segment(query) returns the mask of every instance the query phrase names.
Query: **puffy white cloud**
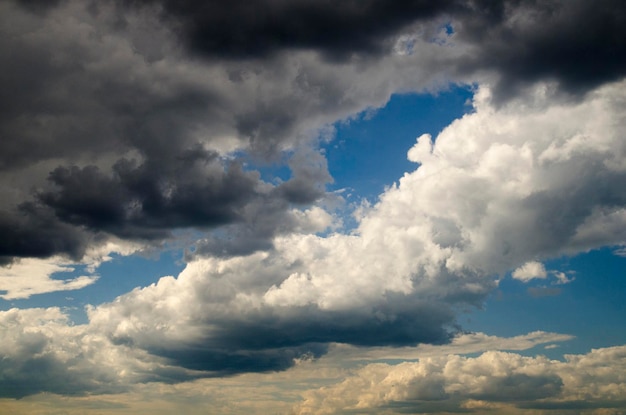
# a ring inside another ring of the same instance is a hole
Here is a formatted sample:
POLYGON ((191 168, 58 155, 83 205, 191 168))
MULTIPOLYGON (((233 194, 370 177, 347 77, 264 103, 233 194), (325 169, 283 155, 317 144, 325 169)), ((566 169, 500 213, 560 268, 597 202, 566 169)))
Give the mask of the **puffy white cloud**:
POLYGON ((73 325, 66 314, 58 307, 51 308, 11 309, 0 313, 0 396, 18 398, 42 392, 50 392, 65 395, 80 395, 90 393, 118 393, 134 383, 151 381, 174 382, 195 377, 192 372, 168 365, 166 361, 150 355, 143 351, 122 344, 114 345, 106 335, 95 331, 89 325, 73 325))
MULTIPOLYGON (((624 242, 614 229, 626 226, 618 214, 626 205, 626 168, 620 164, 626 152, 622 137, 626 94, 623 82, 593 91, 583 101, 553 101, 546 85, 537 85, 524 97, 499 107, 492 106, 486 86, 476 91, 475 111, 452 123, 434 140, 422 135, 408 156, 420 166, 382 194, 378 203, 364 210, 357 228, 352 234, 333 233, 326 236, 296 233, 274 237, 274 250, 242 256, 200 258, 190 262, 178 278, 166 277, 151 286, 135 290, 89 312, 91 324, 120 344, 130 344, 192 369, 258 371, 289 367, 294 357, 309 353, 319 356, 330 342, 383 346, 447 341, 454 324, 454 306, 480 303, 505 273, 517 269, 515 276, 526 279, 547 272, 532 261, 624 242), (592 235, 582 232, 611 216, 613 228, 592 235)), ((328 224, 328 217, 317 210, 306 214, 328 224)), ((559 284, 570 280, 563 274, 555 274, 559 284)))
MULTIPOLYGON (((376 204, 362 210, 358 226, 351 234, 334 233, 324 236, 307 233, 289 233, 274 237, 272 250, 239 256, 198 258, 189 263, 178 277, 164 277, 151 286, 140 288, 89 310, 90 328, 115 344, 160 357, 168 364, 182 367, 180 378, 196 376, 184 370, 199 370, 208 375, 288 369, 298 357, 323 355, 331 342, 376 346, 447 342, 455 328, 455 306, 478 305, 505 274, 532 261, 624 242, 623 234, 614 231, 626 226, 620 215, 626 205, 624 186, 626 146, 622 140, 626 94, 623 82, 595 90, 579 101, 556 101, 544 84, 535 85, 525 96, 498 107, 491 104, 488 87, 479 88, 474 99, 475 111, 452 123, 434 139, 422 135, 408 157, 421 165, 384 192, 376 204), (613 225, 603 233, 598 225, 610 217, 613 225)), ((291 214, 302 231, 316 231, 330 223, 330 217, 318 208, 291 214)), ((480 389, 488 395, 488 385, 480 389)))
POLYGON ((71 326, 66 315, 59 308, 14 310, 0 312, 0 351, 2 355, 0 383, 2 393, 0 398, 25 396, 45 392, 77 397, 58 397, 46 393, 23 399, 17 403, 9 400, 1 402, 1 408, 15 408, 14 413, 33 411, 41 405, 72 413, 75 408, 97 407, 105 413, 109 410, 119 410, 121 404, 129 413, 158 404, 153 413, 164 413, 190 405, 199 408, 220 408, 220 413, 264 413, 281 408, 287 411, 292 402, 299 399, 301 394, 325 384, 330 384, 351 375, 354 365, 350 359, 355 358, 365 361, 380 359, 415 358, 419 356, 442 357, 454 352, 465 353, 497 349, 526 349, 541 343, 568 340, 570 336, 538 332, 511 338, 500 338, 479 333, 461 335, 445 346, 421 346, 414 348, 383 348, 358 350, 347 345, 334 345, 328 354, 317 360, 304 357, 288 370, 277 373, 250 373, 232 377, 211 378, 190 382, 183 381, 208 374, 184 370, 167 364, 167 359, 160 359, 128 344, 113 342, 94 325, 71 326), (110 396, 95 396, 103 393, 110 396))
MULTIPOLYGON (((379 413, 386 410, 390 413, 421 412, 457 412, 463 408, 478 410, 498 407, 501 412, 514 413, 516 408, 536 409, 571 410, 579 414, 585 409, 622 407, 626 390, 626 345, 604 349, 596 349, 585 355, 565 355, 565 361, 550 360, 543 356, 527 357, 511 353, 496 351, 486 352, 477 357, 467 357, 452 355, 424 358, 417 362, 405 362, 394 365, 380 363, 365 365, 341 382, 305 393, 303 402, 296 407, 295 414, 379 413)), ((528 411, 529 414, 541 412, 528 411)))
POLYGON ((526 263, 520 267, 514 270, 512 277, 521 281, 527 282, 533 279, 544 279, 548 276, 545 268, 543 264, 536 261, 532 261, 526 263))

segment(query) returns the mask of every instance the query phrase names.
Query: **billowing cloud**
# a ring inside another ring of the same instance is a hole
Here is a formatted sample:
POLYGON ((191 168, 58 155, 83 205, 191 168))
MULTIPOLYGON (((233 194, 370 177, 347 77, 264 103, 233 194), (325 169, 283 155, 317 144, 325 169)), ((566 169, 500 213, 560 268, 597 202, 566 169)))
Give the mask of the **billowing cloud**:
POLYGON ((83 395, 87 393, 120 393, 133 383, 156 381, 169 383, 197 377, 192 371, 169 365, 164 359, 158 359, 139 350, 123 345, 113 345, 106 336, 95 332, 85 325, 73 325, 66 314, 56 307, 50 308, 34 308, 22 310, 14 308, 7 311, 0 311, 0 324, 2 341, 0 347, 2 358, 0 362, 0 393, 2 397, 19 398, 41 392, 50 392, 63 395, 83 395))
POLYGON ((0 46, 4 53, 1 86, 4 91, 0 131, 3 136, 0 165, 0 188, 6 196, 0 204, 0 227, 7 236, 0 245, 0 255, 6 263, 14 257, 45 257, 60 254, 79 260, 91 246, 104 243, 111 235, 158 244, 179 228, 213 229, 233 225, 242 237, 227 251, 240 252, 269 248, 281 222, 279 217, 293 205, 318 202, 331 178, 321 162, 315 172, 292 171, 293 178, 274 189, 246 164, 247 160, 280 160, 281 155, 315 151, 319 129, 368 108, 382 106, 392 93, 442 88, 452 82, 492 81, 499 102, 539 80, 553 80, 557 88, 578 94, 624 75, 624 15, 622 2, 519 2, 446 1, 433 4, 418 1, 388 2, 372 0, 357 4, 300 0, 293 2, 234 2, 223 8, 219 2, 145 1, 130 2, 3 2, 1 26, 7 29, 0 46), (200 194, 204 199, 191 203, 190 196, 200 194), (267 215, 268 226, 260 226, 267 215))
POLYGON ((519 280, 523 282, 527 282, 533 279, 543 279, 547 278, 547 273, 544 265, 536 261, 531 261, 526 263, 520 267, 514 270, 512 277, 519 280))
POLYGON ((516 95, 525 86, 539 80, 553 80, 567 93, 580 95, 604 83, 618 80, 624 76, 626 69, 626 48, 625 33, 626 13, 623 3, 618 0, 591 2, 583 0, 554 0, 537 2, 524 0, 499 2, 481 1, 461 2, 459 17, 455 27, 461 40, 474 46, 466 61, 466 70, 495 70, 500 78, 494 91, 497 101, 506 100, 516 95))
POLYGON ((565 355, 565 361, 550 360, 545 357, 526 357, 512 353, 493 351, 486 352, 477 357, 467 357, 452 355, 422 359, 418 362, 406 362, 394 365, 381 363, 370 364, 355 371, 353 375, 338 383, 305 393, 303 403, 299 404, 295 413, 308 414, 379 413, 384 410, 390 413, 407 413, 458 412, 481 413, 492 410, 502 413, 517 413, 516 409, 560 410, 564 413, 581 413, 584 409, 623 408, 626 389, 626 378, 622 374, 626 360, 626 348, 621 346, 594 350, 584 355, 565 355))
MULTIPOLYGON (((306 345, 298 347, 290 346, 284 330, 280 333, 262 330, 272 328, 267 325, 260 329, 247 325, 248 334, 237 331, 243 327, 230 329, 230 342, 222 338, 220 349, 217 338, 210 344, 194 345, 189 341, 196 335, 201 336, 183 322, 177 327, 165 326, 159 314, 165 311, 165 305, 158 305, 153 309, 161 325, 161 344, 151 343, 150 354, 144 350, 149 341, 150 333, 144 331, 143 340, 136 337, 131 341, 122 341, 121 332, 137 331, 144 322, 126 317, 114 334, 103 330, 103 314, 112 310, 92 310, 97 314, 89 324, 73 325, 66 314, 58 308, 13 309, 0 312, 0 352, 2 356, 0 378, 2 397, 20 398, 42 392, 50 392, 62 395, 109 394, 120 393, 139 384, 153 382, 173 384, 200 378, 208 378, 245 371, 252 372, 267 372, 294 367, 295 374, 285 374, 287 383, 291 375, 306 378, 306 374, 317 365, 339 371, 346 360, 345 352, 354 348, 344 344, 333 344, 329 354, 317 362, 311 359, 326 351, 326 347, 306 345), (172 347, 174 342, 182 343, 186 349, 172 347), (268 341, 271 334, 282 337, 268 341), (275 341, 274 347, 266 347, 269 341, 275 341), (159 351, 162 357, 154 356, 159 351), (259 348, 265 342, 266 348, 259 348)), ((406 356, 444 356, 453 351, 464 353, 494 349, 526 349, 538 344, 571 339, 571 336, 539 332, 512 338, 499 338, 478 333, 456 337, 452 344, 441 349, 436 346, 407 347, 402 349, 380 348, 361 355, 352 353, 352 357, 366 361, 400 353, 406 356)), ((225 336, 229 327, 221 327, 225 336)))
POLYGON ((448 342, 457 330, 455 308, 480 305, 502 276, 534 259, 574 253, 600 246, 624 243, 626 195, 623 190, 625 149, 622 136, 624 90, 621 84, 595 91, 583 102, 549 104, 545 84, 533 89, 535 103, 525 98, 497 108, 490 103, 487 87, 476 92, 475 111, 454 122, 434 140, 422 135, 407 156, 421 165, 382 194, 378 203, 362 211, 358 226, 352 234, 331 233, 325 237, 309 233, 294 233, 273 237, 273 249, 244 255, 199 257, 190 262, 178 277, 165 277, 150 286, 133 290, 112 302, 89 309, 90 328, 115 344, 155 356, 182 371, 201 371, 205 376, 287 369, 298 357, 323 355, 333 342, 364 346, 398 346, 448 342), (613 223, 611 229, 597 226, 609 216, 613 223))
MULTIPOLYGON (((285 229, 282 216, 294 206, 307 206, 324 196, 326 184, 331 181, 324 158, 316 151, 319 129, 370 106, 381 106, 399 87, 419 91, 445 76, 445 62, 459 51, 451 47, 441 52, 441 46, 428 39, 419 42, 420 58, 392 55, 390 61, 374 60, 366 64, 329 62, 311 51, 275 55, 263 59, 236 61, 199 60, 187 54, 154 7, 129 8, 120 4, 100 3, 92 7, 83 2, 65 1, 36 13, 13 2, 3 2, 1 24, 8 31, 0 45, 5 54, 1 83, 4 90, 0 132, 5 137, 0 148, 0 187, 5 195, 0 205, 0 227, 6 237, 0 244, 0 254, 6 263, 13 257, 45 257, 61 253, 78 261, 90 247, 105 243, 112 236, 158 244, 180 228, 210 229, 231 224, 262 248, 271 247, 271 238, 285 229), (293 176, 279 185, 262 179, 253 165, 286 159, 293 176)), ((234 245, 233 252, 247 250, 234 245)))
POLYGON ((163 277, 157 284, 135 290, 89 310, 90 327, 118 344, 163 358, 172 365, 213 375, 285 369, 302 356, 321 356, 333 342, 365 346, 405 346, 420 343, 447 343, 456 331, 455 308, 480 305, 503 275, 537 258, 571 254, 605 245, 622 243, 626 221, 620 222, 626 202, 623 186, 625 150, 621 136, 624 107, 619 105, 626 89, 618 86, 597 90, 583 102, 548 104, 543 84, 534 89, 536 101, 519 100, 496 109, 489 101, 489 89, 477 91, 474 112, 451 124, 434 141, 423 135, 407 155, 420 166, 382 194, 378 203, 362 212, 357 229, 351 234, 332 233, 326 236, 298 232, 274 237, 272 250, 243 255, 201 257, 194 259, 178 277, 163 277), (585 231, 596 227, 609 215, 615 225, 604 233, 585 231))
MULTIPOLYGON (((93 251, 105 258, 112 241, 123 241, 136 248, 165 243, 184 230, 194 236, 185 271, 89 308, 87 325, 72 326, 58 309, 3 311, 1 391, 15 397, 46 391, 63 394, 115 392, 134 382, 178 382, 197 378, 285 370, 302 361, 323 356, 335 343, 376 348, 450 343, 459 332, 457 310, 480 305, 506 274, 525 280, 548 275, 540 260, 626 243, 626 191, 624 7, 622 2, 453 1, 436 3, 367 1, 363 4, 317 1, 234 3, 228 9, 216 3, 153 1, 87 3, 69 0, 53 3, 8 1, 0 3, 1 90, 0 139, 0 261, 18 268, 22 264, 48 264, 37 278, 1 287, 4 298, 84 286, 95 277, 60 282, 49 275, 87 260, 93 251), (455 82, 474 85, 473 110, 435 136, 421 134, 406 156, 417 165, 371 204, 356 211, 357 227, 342 234, 332 213, 322 208, 331 175, 318 143, 332 138, 332 123, 384 104, 392 93, 437 90, 455 82), (287 164, 289 178, 264 177, 259 166, 274 162, 287 164)), ((569 399, 571 380, 546 359, 489 352, 479 358, 450 357, 398 366, 414 387, 383 383, 391 367, 383 365, 365 367, 361 378, 348 380, 341 398, 349 408, 407 408, 420 400, 420 410, 469 410, 484 405, 557 405, 563 396, 575 403, 588 395, 569 399), (361 399, 353 391, 373 380, 389 389, 361 399)), ((550 271, 558 284, 572 281, 565 272, 550 271)), ((603 349, 602 353, 621 360, 621 349, 603 349)), ((618 400, 582 387, 594 399, 618 400)), ((311 402, 327 406, 326 398, 312 395, 311 402)))

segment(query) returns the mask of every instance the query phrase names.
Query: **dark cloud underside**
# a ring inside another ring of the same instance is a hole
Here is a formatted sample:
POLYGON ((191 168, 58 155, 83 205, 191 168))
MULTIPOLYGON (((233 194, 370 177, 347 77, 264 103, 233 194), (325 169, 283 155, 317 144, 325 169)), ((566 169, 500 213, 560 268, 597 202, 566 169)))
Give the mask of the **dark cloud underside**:
POLYGON ((544 79, 555 79, 566 92, 579 94, 608 81, 617 80, 626 74, 626 4, 618 0, 587 1, 583 0, 563 0, 541 1, 528 0, 501 2, 483 1, 465 2, 458 16, 458 23, 455 27, 461 38, 473 45, 475 54, 465 62, 466 70, 481 69, 495 69, 501 76, 497 91, 501 100, 511 96, 524 84, 544 79))
POLYGON ((303 48, 317 50, 335 59, 342 59, 354 53, 378 54, 387 50, 391 45, 387 40, 403 28, 419 19, 431 18, 444 11, 454 2, 448 0, 435 2, 420 0, 403 0, 399 1, 369 0, 362 1, 300 0, 295 1, 267 0, 252 2, 242 0, 228 1, 172 1, 146 0, 133 2, 137 4, 158 4, 163 7, 165 16, 173 19, 175 24, 192 50, 208 56, 227 58, 242 58, 261 57, 286 49, 303 48))
POLYGON ((318 117, 360 110, 370 103, 352 99, 336 78, 356 54, 369 57, 364 62, 376 63, 390 56, 398 34, 421 23, 420 36, 427 37, 448 20, 456 34, 454 40, 471 51, 448 63, 450 72, 467 77, 484 70, 497 73, 496 98, 506 100, 525 84, 544 79, 555 79, 564 91, 578 95, 603 82, 617 79, 626 73, 626 5, 620 1, 412 1, 314 1, 146 1, 95 3, 86 8, 72 2, 20 1, 21 15, 6 4, 7 15, 19 21, 1 41, 0 87, 6 92, 0 100, 0 182, 14 193, 0 205, 0 225, 10 240, 0 244, 0 254, 3 258, 65 254, 79 258, 95 235, 113 234, 124 238, 158 240, 180 227, 208 227, 244 223, 237 231, 253 242, 238 241, 222 249, 207 242, 198 252, 242 252, 270 246, 270 239, 286 219, 275 212, 285 212, 291 204, 305 206, 321 198, 330 179, 324 163, 303 170, 300 159, 291 164, 294 177, 269 193, 259 193, 260 179, 250 172, 203 157, 186 162, 189 153, 208 151, 225 135, 232 136, 246 152, 268 159, 302 140, 301 133, 309 117, 318 117), (303 65, 295 78, 273 79, 276 88, 262 92, 267 80, 251 85, 250 77, 286 70, 283 52, 319 51, 333 70, 322 77, 303 65), (194 80, 178 73, 196 76, 201 72, 184 72, 176 61, 189 63, 198 56, 213 76, 194 80), (20 174, 25 184, 18 189, 11 181, 20 174), (276 230, 267 229, 259 215, 265 215, 276 230), (41 242, 34 229, 55 241, 41 242))
POLYGON ((223 375, 246 372, 259 372, 285 369, 294 365, 294 359, 306 356, 318 357, 325 353, 329 341, 366 346, 405 346, 419 343, 442 344, 449 342, 454 333, 454 316, 448 305, 422 302, 418 299, 402 296, 392 296, 389 302, 378 305, 371 309, 336 311, 325 311, 313 306, 285 309, 283 314, 278 310, 257 310, 256 314, 240 317, 214 317, 200 326, 210 328, 203 341, 152 344, 139 337, 112 337, 115 343, 126 344, 141 348, 155 355, 167 358, 171 364, 189 369, 203 371, 210 375, 223 375))

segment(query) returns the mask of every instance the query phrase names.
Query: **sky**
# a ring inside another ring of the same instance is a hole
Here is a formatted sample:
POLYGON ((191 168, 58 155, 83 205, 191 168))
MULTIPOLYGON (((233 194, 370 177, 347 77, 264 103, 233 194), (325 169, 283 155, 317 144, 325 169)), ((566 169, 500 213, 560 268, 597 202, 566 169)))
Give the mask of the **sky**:
POLYGON ((0 0, 0 361, 0 414, 429 414, 626 415, 626 5, 619 0, 443 0, 336 0, 180 1, 162 0, 0 0))

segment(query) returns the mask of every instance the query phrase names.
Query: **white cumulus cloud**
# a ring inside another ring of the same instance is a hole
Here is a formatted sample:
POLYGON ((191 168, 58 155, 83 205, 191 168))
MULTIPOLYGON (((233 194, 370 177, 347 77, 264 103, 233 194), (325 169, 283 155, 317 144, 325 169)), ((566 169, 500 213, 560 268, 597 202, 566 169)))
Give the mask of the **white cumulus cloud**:
POLYGON ((548 276, 544 265, 536 261, 530 261, 515 270, 512 274, 512 278, 525 282, 527 282, 533 279, 544 279, 548 276))

